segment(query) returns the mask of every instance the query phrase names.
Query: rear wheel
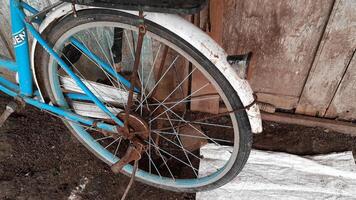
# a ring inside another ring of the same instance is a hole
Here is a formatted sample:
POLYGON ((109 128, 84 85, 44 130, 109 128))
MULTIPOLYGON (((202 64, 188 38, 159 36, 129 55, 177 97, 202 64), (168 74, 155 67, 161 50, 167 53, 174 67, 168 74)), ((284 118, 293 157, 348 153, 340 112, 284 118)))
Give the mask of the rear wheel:
MULTIPOLYGON (((147 32, 144 39, 139 72, 135 75, 139 80, 135 85, 140 91, 135 95, 134 108, 130 117, 130 125, 136 129, 147 129, 149 133, 146 140, 147 148, 143 153, 136 176, 139 181, 161 188, 176 191, 193 192, 217 188, 227 183, 241 171, 247 160, 250 152, 252 136, 246 112, 241 111, 218 117, 214 117, 217 111, 213 109, 208 113, 202 108, 218 104, 219 109, 232 110, 242 108, 242 103, 233 88, 215 66, 196 49, 175 34, 156 24, 146 20, 147 32), (206 161, 206 156, 219 156, 225 157, 220 162, 213 164, 206 161)), ((55 50, 98 98, 102 100, 111 111, 119 116, 126 106, 128 88, 116 78, 110 74, 92 57, 71 43, 71 37, 76 39, 119 74, 128 79, 132 74, 135 46, 137 41, 139 18, 130 14, 104 10, 86 10, 78 13, 78 17, 68 16, 61 20, 44 33, 44 38, 53 45, 55 50), (120 46, 114 42, 117 30, 123 32, 120 46), (121 55, 118 63, 117 52, 121 55)), ((45 51, 41 50, 37 57, 36 71, 40 87, 45 92, 44 96, 54 104, 85 116, 104 121, 110 121, 108 116, 95 105, 83 97, 83 93, 74 82, 45 51)), ((65 124, 82 143, 99 158, 111 166, 122 158, 130 143, 118 135, 107 134, 95 128, 64 119, 65 124)), ((132 174, 133 165, 126 165, 124 169, 126 174, 132 174)))

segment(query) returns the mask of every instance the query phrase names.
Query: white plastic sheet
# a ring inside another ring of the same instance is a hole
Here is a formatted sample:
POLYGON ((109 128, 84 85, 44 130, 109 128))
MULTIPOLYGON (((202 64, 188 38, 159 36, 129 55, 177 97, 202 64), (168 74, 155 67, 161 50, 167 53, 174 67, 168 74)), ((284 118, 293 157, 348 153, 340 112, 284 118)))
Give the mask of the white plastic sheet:
MULTIPOLYGON (((269 152, 253 150, 247 163, 240 175, 231 182, 223 187, 212 191, 197 193, 197 200, 260 200, 271 199, 295 200, 299 199, 316 200, 333 199, 344 200, 356 200, 356 166, 351 152, 339 153, 308 157, 301 157, 294 155, 283 153, 269 152)), ((205 159, 200 164, 199 174, 202 175, 208 173, 211 165, 220 166, 229 155, 228 151, 231 147, 219 147, 209 144, 200 150, 205 159)))

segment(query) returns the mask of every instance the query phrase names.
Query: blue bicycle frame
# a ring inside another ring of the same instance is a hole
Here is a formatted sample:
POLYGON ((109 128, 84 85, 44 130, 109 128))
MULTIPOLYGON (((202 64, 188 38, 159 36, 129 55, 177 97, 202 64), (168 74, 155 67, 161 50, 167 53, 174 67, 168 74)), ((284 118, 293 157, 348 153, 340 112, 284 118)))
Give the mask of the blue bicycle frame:
MULTIPOLYGON (((10 5, 13 46, 15 51, 15 60, 0 59, 0 67, 5 68, 11 71, 18 73, 19 84, 16 84, 0 76, 0 91, 1 91, 13 97, 19 98, 29 104, 39 108, 39 109, 46 110, 69 120, 90 126, 96 126, 101 129, 112 132, 117 132, 117 127, 113 125, 102 122, 97 122, 96 120, 86 117, 77 114, 59 107, 53 106, 42 102, 38 96, 37 88, 34 88, 32 73, 30 63, 29 44, 27 36, 29 32, 47 52, 57 61, 60 66, 75 82, 82 90, 86 94, 72 94, 68 96, 79 96, 94 103, 104 112, 117 124, 124 127, 124 123, 111 112, 109 110, 101 100, 93 94, 90 90, 52 48, 47 43, 41 36, 28 19, 24 12, 26 10, 33 14, 39 13, 36 9, 25 3, 20 0, 10 0, 10 5)), ((91 58, 105 70, 106 72, 115 77, 125 86, 130 89, 131 83, 119 74, 107 63, 91 52, 80 42, 74 38, 70 38, 70 42, 91 58)), ((140 92, 136 87, 134 92, 140 92)))

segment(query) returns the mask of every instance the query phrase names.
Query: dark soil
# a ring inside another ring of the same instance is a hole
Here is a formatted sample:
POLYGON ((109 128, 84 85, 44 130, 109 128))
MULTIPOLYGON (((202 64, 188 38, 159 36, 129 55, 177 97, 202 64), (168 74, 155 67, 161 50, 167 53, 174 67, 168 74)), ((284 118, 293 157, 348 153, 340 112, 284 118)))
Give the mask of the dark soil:
POLYGON ((327 129, 319 128, 307 127, 295 125, 280 124, 271 122, 265 122, 263 127, 265 131, 261 134, 254 136, 254 143, 253 148, 263 150, 285 152, 298 155, 306 155, 325 154, 335 152, 339 152, 350 151, 354 148, 356 148, 356 138, 343 134, 332 131, 327 129))
MULTIPOLYGON (((76 199, 89 199, 104 200, 119 199, 123 193, 129 180, 126 176, 121 175, 115 176, 108 167, 72 138, 70 134, 59 119, 33 108, 27 107, 27 109, 17 114, 13 114, 0 130, 0 200, 34 200, 49 199, 53 200, 68 199, 73 190, 79 191, 76 199), (82 192, 79 184, 88 183, 82 192)), ((265 123, 265 133, 255 136, 254 147, 258 149, 279 151, 283 151, 296 154, 316 154, 350 150, 355 140, 338 133, 317 128, 310 128, 272 123, 265 123)), ((170 192, 158 189, 136 182, 129 195, 128 199, 152 200, 163 199, 175 199, 179 200, 194 199, 195 195, 170 192)), ((0 109, 3 110, 9 99, 0 96, 0 109)))
MULTIPOLYGON (((28 106, 26 110, 12 115, 0 130, 0 200, 10 200, 14 199, 19 200, 57 200, 68 199, 72 191, 76 189, 82 183, 87 182, 85 189, 79 194, 77 199, 82 199, 109 200, 120 199, 130 179, 123 175, 113 175, 109 167, 84 148, 80 143, 75 141, 60 120, 46 113, 37 110, 28 106)), ((156 199, 179 200, 185 200, 194 199, 195 194, 184 194, 171 192, 158 189, 136 182, 129 194, 128 199, 136 199, 149 200, 156 199)), ((0 97, 1 111, 5 108, 8 98, 0 97)))

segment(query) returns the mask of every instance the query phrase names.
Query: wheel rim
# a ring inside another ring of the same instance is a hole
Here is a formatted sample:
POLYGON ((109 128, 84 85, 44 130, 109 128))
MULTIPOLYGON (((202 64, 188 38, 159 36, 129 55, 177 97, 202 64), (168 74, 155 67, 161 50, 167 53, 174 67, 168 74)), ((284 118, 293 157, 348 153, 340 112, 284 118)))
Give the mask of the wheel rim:
MULTIPOLYGON (((231 113, 230 117, 234 131, 234 150, 228 162, 216 172, 204 177, 191 179, 181 179, 164 177, 151 173, 139 169, 136 175, 140 179, 155 184, 164 185, 170 187, 181 188, 200 187, 214 182, 221 178, 229 171, 236 159, 239 147, 239 137, 237 123, 235 115, 231 113)), ((112 152, 109 151, 105 148, 95 139, 82 126, 72 122, 68 122, 71 127, 76 133, 78 137, 104 161, 110 165, 117 162, 118 158, 114 156, 112 152)), ((218 89, 217 89, 227 108, 231 110, 231 106, 227 99, 227 98, 213 78, 192 58, 179 48, 166 40, 148 31, 148 36, 163 43, 182 55, 188 60, 195 65, 197 69, 203 72, 206 76, 218 89)), ((83 30, 85 30, 94 27, 105 27, 114 25, 117 27, 124 28, 130 31, 136 31, 135 27, 115 22, 116 23, 110 22, 92 22, 92 23, 79 26, 67 32, 61 37, 55 45, 57 51, 62 48, 62 44, 64 44, 68 37, 83 30)), ((57 66, 51 57, 49 71, 51 87, 57 104, 63 107, 71 108, 64 96, 58 75, 55 71, 57 70, 57 66)), ((124 169, 129 175, 133 169, 132 165, 127 165, 124 169)))

